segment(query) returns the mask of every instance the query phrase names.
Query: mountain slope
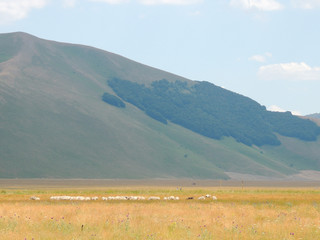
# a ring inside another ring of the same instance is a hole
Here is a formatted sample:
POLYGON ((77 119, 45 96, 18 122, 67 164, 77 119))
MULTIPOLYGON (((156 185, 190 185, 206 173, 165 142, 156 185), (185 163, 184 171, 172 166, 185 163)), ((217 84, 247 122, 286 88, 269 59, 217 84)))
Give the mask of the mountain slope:
POLYGON ((110 178, 229 178, 224 172, 234 172, 277 177, 284 177, 305 169, 320 170, 318 152, 319 142, 306 142, 295 139, 280 137, 281 142, 294 141, 295 145, 310 147, 316 154, 304 156, 304 164, 298 164, 300 156, 284 143, 277 147, 269 146, 255 147, 242 144, 229 137, 218 140, 206 137, 170 122, 166 125, 151 118, 138 108, 126 101, 126 108, 118 108, 103 102, 101 98, 104 93, 115 94, 106 81, 115 78, 124 79, 149 86, 155 81, 165 79, 170 82, 181 81, 193 86, 190 80, 137 63, 117 55, 90 47, 49 41, 40 39, 24 33, 0 34, 0 177, 110 178), (286 159, 293 156, 294 165, 286 159))
POLYGON ((316 113, 308 115, 305 117, 311 118, 320 119, 320 113, 316 113))
MULTIPOLYGON (((274 133, 275 132, 285 136, 295 137, 307 141, 315 141, 320 133, 320 128, 312 121, 294 116, 289 112, 284 113, 267 111, 265 107, 250 99, 241 95, 226 90, 208 82, 198 82, 194 81, 192 87, 181 81, 169 82, 165 79, 152 82, 151 87, 125 80, 116 79, 112 79, 107 82, 114 92, 125 101, 131 103, 147 113, 146 114, 163 123, 166 124, 168 120, 200 134, 211 138, 218 139, 231 136, 238 141, 247 145, 280 145, 280 142, 274 133)), ((116 96, 109 95, 111 98, 116 96)))

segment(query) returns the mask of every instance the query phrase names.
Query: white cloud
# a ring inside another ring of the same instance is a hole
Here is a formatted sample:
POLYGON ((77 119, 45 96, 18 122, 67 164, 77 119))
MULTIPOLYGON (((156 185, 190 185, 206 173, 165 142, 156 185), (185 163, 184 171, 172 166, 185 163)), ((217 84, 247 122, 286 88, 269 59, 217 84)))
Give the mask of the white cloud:
MULTIPOLYGON (((203 0, 134 0, 141 4, 146 5, 188 5, 197 4, 203 2, 203 0)), ((90 0, 88 1, 95 2, 103 2, 111 4, 116 4, 127 3, 131 1, 132 0, 90 0)))
POLYGON ((265 62, 266 61, 266 57, 263 55, 255 55, 253 56, 252 56, 248 59, 250 60, 258 62, 265 62))
POLYGON ((196 4, 201 2, 204 0, 139 0, 140 3, 146 5, 158 5, 162 4, 173 5, 187 5, 196 4))
POLYGON ((272 105, 268 107, 267 110, 275 112, 285 112, 287 111, 283 109, 278 106, 274 105, 272 105))
POLYGON ((77 1, 78 0, 63 0, 63 6, 66 7, 74 7, 77 1))
POLYGON ((319 7, 320 7, 320 0, 292 0, 292 2, 294 6, 295 7, 305 9, 313 9, 319 7))
POLYGON ((37 8, 37 9, 42 8, 46 5, 48 1, 46 0, 0 0, 0 24, 18 20, 25 18, 32 9, 37 8))
MULTIPOLYGON (((288 110, 285 110, 280 107, 276 105, 272 105, 267 108, 268 111, 277 112, 285 112, 288 110)), ((303 115, 298 111, 289 111, 294 115, 299 116, 303 115)))
POLYGON ((261 66, 259 69, 258 73, 259 77, 265 80, 291 80, 298 81, 319 80, 320 82, 320 67, 311 67, 307 65, 307 64, 303 62, 299 63, 291 62, 293 63, 288 63, 276 64, 261 66))
POLYGON ((249 58, 249 60, 259 62, 263 63, 261 62, 266 62, 268 58, 271 58, 272 56, 272 54, 268 52, 262 55, 254 55, 249 58))
POLYGON ((131 0, 90 0, 88 1, 95 2, 103 2, 111 4, 117 4, 126 3, 130 1, 131 0))
POLYGON ((303 114, 301 112, 297 111, 291 111, 292 115, 298 116, 302 116, 303 114))
MULTIPOLYGON (((276 105, 272 105, 268 107, 267 106, 267 110, 273 112, 287 112, 287 110, 285 110, 280 107, 276 105)), ((291 115, 302 116, 302 114, 298 111, 289 111, 293 114, 291 115)))
POLYGON ((278 2, 275 0, 231 0, 230 3, 231 6, 244 9, 247 10, 256 9, 254 10, 267 11, 272 11, 279 10, 283 9, 283 5, 278 2))
MULTIPOLYGON (((197 4, 203 2, 203 0, 134 0, 141 4, 146 5, 188 5, 197 4)), ((127 3, 131 1, 132 0, 90 0, 88 1, 95 2, 103 2, 111 4, 116 4, 127 3)))

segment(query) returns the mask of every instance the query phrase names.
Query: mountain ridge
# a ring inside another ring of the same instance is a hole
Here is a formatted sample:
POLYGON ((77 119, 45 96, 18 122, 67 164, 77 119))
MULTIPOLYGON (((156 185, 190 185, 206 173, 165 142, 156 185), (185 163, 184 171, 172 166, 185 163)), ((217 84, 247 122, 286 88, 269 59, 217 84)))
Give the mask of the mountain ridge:
POLYGON ((316 119, 320 119, 320 113, 316 113, 312 114, 306 115, 306 117, 316 119))
POLYGON ((224 137, 220 140, 207 138, 171 122, 165 125, 151 118, 131 103, 126 103, 126 108, 120 109, 103 102, 102 97, 105 92, 116 95, 106 81, 115 77, 150 86, 155 81, 165 79, 173 83, 178 80, 193 85, 193 81, 130 60, 109 52, 86 46, 43 40, 24 33, 0 34, 0 118, 0 178, 28 177, 79 178, 187 178, 229 179, 225 172, 233 172, 273 177, 284 177, 297 173, 302 170, 320 170, 319 161, 319 140, 311 143, 280 136, 281 145, 276 147, 269 146, 251 147, 242 144, 229 137, 224 137), (297 146, 307 145, 299 152, 294 152, 297 146))

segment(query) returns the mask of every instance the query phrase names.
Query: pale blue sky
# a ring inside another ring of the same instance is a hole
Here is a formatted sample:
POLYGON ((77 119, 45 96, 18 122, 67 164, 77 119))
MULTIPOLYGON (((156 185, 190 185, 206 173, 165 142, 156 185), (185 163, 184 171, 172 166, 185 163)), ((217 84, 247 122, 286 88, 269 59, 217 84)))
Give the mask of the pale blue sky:
POLYGON ((23 31, 45 39, 89 45, 122 55, 133 60, 195 80, 205 80, 247 96, 272 109, 288 110, 304 114, 320 112, 320 94, 320 32, 320 0, 0 0, 0 33, 23 31))

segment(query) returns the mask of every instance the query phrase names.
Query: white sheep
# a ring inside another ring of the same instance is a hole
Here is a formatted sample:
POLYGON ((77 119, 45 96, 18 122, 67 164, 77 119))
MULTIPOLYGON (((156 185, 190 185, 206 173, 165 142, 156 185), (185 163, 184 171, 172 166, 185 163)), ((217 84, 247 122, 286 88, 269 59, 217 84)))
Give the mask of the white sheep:
POLYGON ((60 197, 61 196, 54 196, 50 197, 50 200, 61 200, 60 197))
POLYGON ((212 196, 213 201, 214 200, 218 200, 216 196, 212 196))
POLYGON ((197 199, 199 200, 205 200, 205 196, 202 196, 197 199))
POLYGON ((131 196, 130 195, 129 200, 145 200, 145 197, 141 196, 131 196))
POLYGON ((126 196, 110 196, 106 198, 109 200, 127 200, 130 198, 126 196))
POLYGON ((168 196, 170 197, 165 197, 164 200, 178 200, 181 198, 173 196, 168 196))
POLYGON ((40 200, 40 198, 35 196, 30 197, 30 200, 36 200, 36 201, 40 200))
POLYGON ((138 200, 138 196, 130 196, 129 195, 128 200, 138 200))
POLYGON ((147 199, 149 200, 160 200, 160 197, 159 197, 152 196, 147 199))
POLYGON ((71 197, 69 196, 60 196, 60 199, 63 200, 71 200, 71 197))
MULTIPOLYGON (((53 196, 49 198, 51 199, 49 200, 71 200, 69 201, 74 200, 86 200, 86 198, 81 196, 53 196)), ((91 198, 87 199, 87 200, 91 200, 89 199, 91 198)))
POLYGON ((128 200, 128 197, 126 196, 117 196, 117 200, 128 200))
POLYGON ((206 198, 210 198, 211 196, 212 195, 209 194, 205 195, 206 198))
POLYGON ((92 198, 90 199, 95 201, 99 199, 99 197, 90 197, 92 198))

